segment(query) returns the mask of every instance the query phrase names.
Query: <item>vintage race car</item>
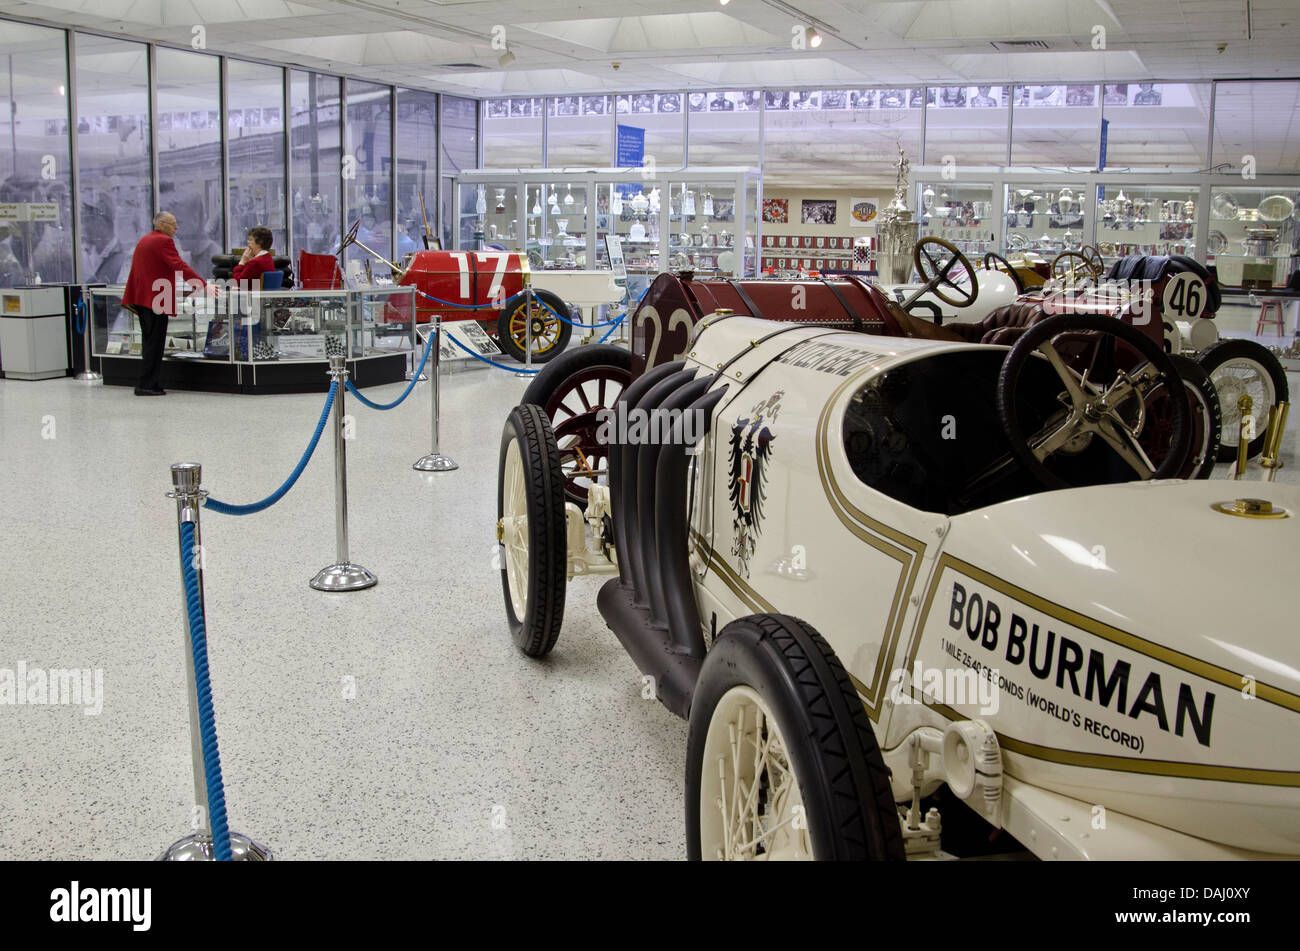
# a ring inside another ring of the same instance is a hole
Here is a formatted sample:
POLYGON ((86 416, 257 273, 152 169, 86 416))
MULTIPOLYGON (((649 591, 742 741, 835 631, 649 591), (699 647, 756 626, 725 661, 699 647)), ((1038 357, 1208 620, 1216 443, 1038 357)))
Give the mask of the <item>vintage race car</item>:
POLYGON ((1300 539, 1300 489, 1290 485, 1169 480, 1190 445, 1190 403, 1171 399, 1172 425, 1160 454, 1143 445, 1133 426, 1143 378, 1178 386, 1178 371, 1158 343, 1125 322, 1104 316, 1066 313, 1036 322, 1011 346, 858 333, 714 313, 692 326, 683 355, 638 375, 602 420, 609 484, 589 484, 585 511, 567 500, 560 451, 544 408, 524 402, 510 413, 501 441, 497 529, 506 615, 514 641, 530 657, 551 652, 561 631, 568 577, 608 572, 596 602, 601 614, 670 711, 689 719, 684 816, 690 857, 712 859, 945 857, 966 821, 986 823, 1041 859, 1300 857, 1300 645, 1286 600, 1300 539), (1131 346, 1150 368, 1132 375, 1070 356, 1082 334, 1097 354, 1131 346))
MULTIPOLYGON (((1055 288, 1032 290, 986 313, 979 321, 950 321, 936 325, 923 301, 940 294, 949 306, 970 305, 982 300, 987 275, 1001 267, 986 255, 987 268, 978 270, 950 243, 934 237, 922 239, 913 251, 916 268, 927 279, 900 301, 883 287, 849 276, 815 280, 696 280, 688 273, 658 275, 632 316, 632 352, 613 345, 575 347, 551 362, 526 390, 523 401, 544 406, 560 444, 570 500, 583 505, 588 483, 602 480, 607 461, 605 448, 596 438, 599 410, 611 407, 620 390, 641 373, 683 355, 691 332, 705 315, 723 310, 767 319, 892 336, 1009 344, 1044 317, 1067 312, 1106 314, 1128 323, 1168 351, 1170 337, 1178 333, 1164 304, 1164 296, 1185 306, 1188 290, 1200 305, 1198 316, 1212 299, 1201 272, 1190 271, 1187 264, 1165 257, 1142 267, 1146 288, 1140 296, 1114 283, 1066 294, 1055 288), (961 275, 979 274, 975 288, 962 283, 961 275)), ((1179 476, 1206 477, 1213 468, 1225 438, 1220 400, 1207 372, 1192 359, 1177 353, 1174 358, 1194 409, 1193 450, 1179 476)), ((1145 416, 1137 425, 1152 445, 1168 434, 1171 417, 1165 391, 1150 390, 1145 416)), ((1118 357, 1128 370, 1143 362, 1135 350, 1122 345, 1118 357)), ((1261 389, 1256 400, 1257 415, 1268 412, 1261 389)), ((1278 400, 1285 399, 1285 375, 1273 392, 1278 400)))
MULTIPOLYGON (((399 285, 416 287, 415 321, 428 323, 436 313, 443 321, 476 320, 497 341, 503 352, 522 362, 526 359, 526 347, 531 344, 533 363, 544 363, 564 351, 571 336, 571 306, 558 295, 542 287, 534 287, 531 299, 522 292, 532 279, 528 257, 519 252, 418 250, 409 254, 401 264, 390 261, 358 241, 359 219, 342 239, 338 253, 355 244, 388 268, 399 285)), ((336 256, 301 254, 299 270, 305 288, 342 286, 336 256)), ((413 317, 405 304, 388 304, 384 319, 390 323, 409 323, 413 317)))

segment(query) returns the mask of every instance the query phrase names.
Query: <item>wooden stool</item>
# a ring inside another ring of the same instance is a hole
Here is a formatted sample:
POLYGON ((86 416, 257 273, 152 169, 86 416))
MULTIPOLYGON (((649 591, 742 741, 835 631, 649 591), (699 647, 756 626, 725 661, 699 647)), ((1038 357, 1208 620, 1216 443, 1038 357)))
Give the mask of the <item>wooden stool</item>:
POLYGON ((1266 325, 1276 326, 1276 332, 1279 336, 1285 334, 1285 321, 1282 301, 1275 299, 1263 299, 1255 332, 1256 336, 1262 334, 1266 325), (1277 315, 1270 318, 1270 309, 1277 315))

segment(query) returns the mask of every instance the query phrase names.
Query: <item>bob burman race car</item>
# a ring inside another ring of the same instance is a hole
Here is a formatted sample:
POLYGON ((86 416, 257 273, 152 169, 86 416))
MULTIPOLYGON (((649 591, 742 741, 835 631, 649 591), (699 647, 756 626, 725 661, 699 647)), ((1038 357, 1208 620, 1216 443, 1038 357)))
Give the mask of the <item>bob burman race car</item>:
POLYGON ((509 414, 501 444, 498 498, 504 604, 513 639, 530 656, 544 656, 558 643, 569 577, 607 572, 596 606, 667 708, 689 720, 684 809, 689 855, 709 859, 945 857, 954 853, 946 833, 976 816, 1040 858, 1247 858, 1300 856, 1300 646, 1283 599, 1300 545, 1300 489, 1288 485, 1173 480, 1191 449, 1192 401, 1168 399, 1171 422, 1156 446, 1136 433, 1144 389, 1179 387, 1178 370, 1159 344, 1121 319, 1066 313, 1034 322, 1010 346, 799 325, 727 314, 724 307, 690 327, 681 356, 634 375, 601 421, 608 482, 588 481, 584 510, 565 497, 570 481, 545 408, 525 401, 509 414), (1127 371, 1115 356, 1125 347, 1144 362, 1127 371), (1232 592, 1265 592, 1243 611, 1232 592))

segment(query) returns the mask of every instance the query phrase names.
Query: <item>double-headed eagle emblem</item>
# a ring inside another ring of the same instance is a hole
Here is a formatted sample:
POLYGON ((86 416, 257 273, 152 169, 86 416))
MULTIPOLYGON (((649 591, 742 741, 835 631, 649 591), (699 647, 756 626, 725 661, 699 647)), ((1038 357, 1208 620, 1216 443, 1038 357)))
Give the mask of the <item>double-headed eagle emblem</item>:
POLYGON ((761 531, 762 507, 765 497, 766 465, 771 455, 774 438, 771 428, 779 413, 784 391, 779 390, 754 406, 749 414, 739 419, 732 427, 729 457, 729 497, 733 513, 733 542, 731 553, 737 560, 739 571, 743 577, 749 577, 749 562, 756 549, 757 539, 761 531))

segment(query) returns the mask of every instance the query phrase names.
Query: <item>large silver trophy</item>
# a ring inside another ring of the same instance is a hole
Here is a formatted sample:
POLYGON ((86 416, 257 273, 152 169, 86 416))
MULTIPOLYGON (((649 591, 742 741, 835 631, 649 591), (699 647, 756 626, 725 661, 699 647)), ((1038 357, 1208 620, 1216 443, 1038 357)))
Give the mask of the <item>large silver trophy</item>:
POLYGON ((908 173, 910 165, 900 144, 895 189, 893 200, 881 213, 881 223, 878 228, 879 243, 878 270, 882 282, 890 284, 907 283, 910 278, 913 265, 912 252, 918 236, 919 223, 912 221, 912 212, 908 205, 908 173))

